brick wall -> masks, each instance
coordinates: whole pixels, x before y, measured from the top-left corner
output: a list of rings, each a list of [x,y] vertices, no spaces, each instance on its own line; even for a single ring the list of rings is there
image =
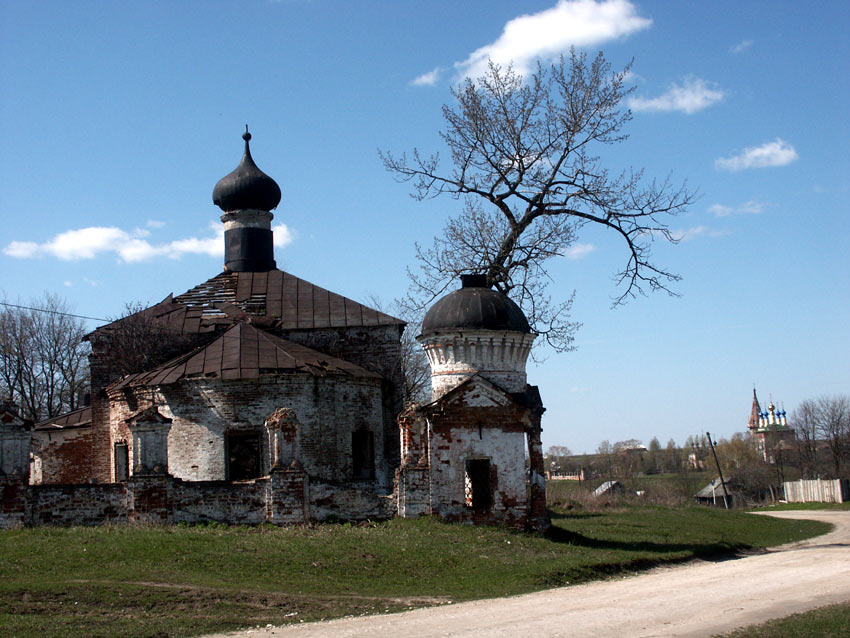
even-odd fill
[[[413,516],[423,513],[435,513],[449,520],[504,524],[520,527],[544,528],[547,524],[545,508],[545,485],[536,479],[536,469],[543,463],[540,448],[540,413],[520,403],[511,395],[481,379],[473,379],[429,405],[409,408],[399,417],[402,463],[396,479],[397,507],[399,516]],[[466,462],[476,460],[489,462],[489,506],[486,510],[476,511],[467,500]]]
[[[372,432],[375,442],[375,483],[387,492],[391,487],[391,471],[385,458],[383,446],[378,444],[383,439],[383,410],[380,380],[329,375],[322,377],[302,374],[264,376],[253,380],[188,379],[172,385],[112,392],[110,422],[112,436],[119,440],[129,436],[123,421],[133,413],[154,405],[172,421],[168,437],[168,472],[186,481],[226,480],[225,440],[229,432],[257,432],[261,442],[261,474],[267,474],[272,467],[265,421],[277,408],[286,407],[294,411],[298,424],[295,452],[300,466],[307,474],[320,480],[343,483],[352,480],[352,432],[361,428]]]
[[[122,484],[88,484],[86,485],[39,485],[30,487],[30,509],[28,525],[95,525],[107,523],[127,523],[126,498],[126,486]]]
[[[279,525],[334,519],[344,520],[385,519],[393,516],[394,506],[391,496],[367,482],[342,486],[318,480],[313,482],[302,470],[276,469],[267,477],[235,483],[219,481],[185,482],[167,475],[149,475],[132,477],[125,482],[112,484],[63,485],[29,485],[19,480],[0,478],[0,528],[46,525],[97,525],[107,523],[146,524],[200,523],[214,521],[232,524],[256,524],[267,522]]]
[[[23,481],[16,477],[0,476],[0,528],[12,528],[24,525],[29,522],[29,488]]]
[[[387,470],[385,481],[390,484],[400,461],[396,417],[403,408],[404,400],[403,391],[404,383],[401,362],[400,325],[383,326],[313,330],[295,330],[280,332],[281,336],[314,349],[356,364],[368,370],[378,373],[385,379],[383,399],[383,432],[382,441]]]
[[[59,483],[88,483],[91,477],[90,462],[92,452],[93,430],[91,426],[50,431],[36,431],[32,433],[32,444],[33,464],[30,483],[36,484]]]

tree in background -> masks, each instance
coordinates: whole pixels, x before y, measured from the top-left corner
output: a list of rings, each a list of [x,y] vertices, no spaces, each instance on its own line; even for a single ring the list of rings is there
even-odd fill
[[[817,440],[818,436],[817,419],[817,407],[814,400],[805,400],[791,413],[790,424],[795,430],[798,459],[801,478],[806,479],[813,479],[819,476],[817,452]]]
[[[428,248],[416,247],[421,269],[413,274],[408,304],[419,312],[447,289],[460,273],[486,273],[488,284],[513,298],[521,306],[532,326],[557,352],[571,350],[577,324],[568,320],[572,297],[554,303],[547,292],[550,280],[548,260],[561,256],[575,242],[582,228],[589,224],[608,229],[623,241],[627,258],[616,278],[620,288],[615,305],[646,291],[664,290],[673,295],[668,286],[680,277],[652,263],[650,246],[659,238],[676,244],[666,221],[692,203],[695,195],[683,185],[644,180],[642,171],[611,174],[597,155],[604,147],[627,140],[624,130],[632,115],[621,103],[634,90],[625,85],[630,67],[614,73],[602,53],[589,61],[584,53],[573,52],[550,66],[538,65],[537,71],[525,81],[510,68],[490,63],[487,73],[454,89],[455,105],[442,107],[446,128],[440,135],[450,151],[453,168],[447,172],[440,168],[439,155],[423,156],[415,149],[410,157],[380,152],[385,166],[401,180],[413,182],[413,196],[420,200],[446,194],[464,201],[463,212],[448,221],[441,236]]]
[[[548,447],[544,455],[545,470],[552,472],[564,472],[573,471],[568,457],[572,455],[571,451],[568,447],[561,445],[553,445]]]
[[[650,441],[648,446],[648,450],[644,460],[644,466],[643,471],[647,474],[654,474],[660,471],[661,465],[661,444],[657,437],[653,437]]]
[[[682,467],[681,451],[677,446],[673,438],[671,438],[667,443],[663,455],[662,468],[665,473],[672,473],[681,471]]]
[[[850,396],[844,395],[826,396],[805,400],[791,413],[791,425],[796,431],[801,474],[809,478],[817,478],[822,472],[841,479],[850,468]],[[828,470],[818,462],[818,441],[823,441],[829,451],[830,465]]]
[[[404,381],[403,394],[406,403],[420,403],[429,400],[431,387],[430,382],[431,368],[425,352],[416,340],[416,336],[421,326],[421,316],[411,316],[406,307],[396,301],[388,308],[377,295],[371,295],[368,301],[371,306],[378,310],[398,317],[407,323],[400,341],[401,346],[399,363]],[[391,370],[386,370],[382,372],[387,379],[396,377]]]
[[[774,496],[773,487],[780,482],[774,467],[764,461],[763,455],[757,448],[750,434],[736,433],[729,439],[721,439],[714,448],[725,478],[748,498],[757,501],[765,500]]]
[[[188,334],[168,327],[166,318],[167,312],[160,304],[147,307],[138,302],[126,304],[123,312],[119,317],[111,318],[111,323],[99,328],[95,334],[92,343],[95,355],[102,361],[107,378],[111,381],[127,375],[150,370],[163,363],[213,339],[218,335],[214,332],[195,334]]]
[[[818,409],[818,427],[821,435],[827,442],[832,458],[834,474],[835,478],[842,477],[850,467],[850,397],[846,395],[822,396],[817,401]]]
[[[594,469],[594,474],[601,476],[605,476],[609,478],[613,478],[615,469],[614,464],[614,456],[615,452],[614,448],[608,440],[602,440],[598,446],[596,452],[597,457]]]
[[[55,295],[46,294],[42,297],[30,300],[27,304],[8,304],[5,299],[0,311],[0,398],[10,399],[19,406],[22,417],[38,421],[55,416],[82,406],[84,396],[89,390],[88,356],[89,348],[82,340],[86,333],[85,325],[82,319],[71,316],[73,309],[66,301]]]

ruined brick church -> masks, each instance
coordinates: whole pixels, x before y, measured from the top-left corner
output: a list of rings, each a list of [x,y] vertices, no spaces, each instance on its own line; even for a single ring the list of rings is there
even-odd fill
[[[464,276],[462,287],[437,301],[425,316],[419,339],[432,368],[432,397],[426,404],[404,405],[400,341],[405,322],[275,268],[271,222],[282,195],[277,183],[254,164],[246,129],[244,155],[236,169],[216,183],[212,200],[224,213],[225,271],[186,292],[91,332],[91,406],[31,426],[7,409],[0,425],[0,525],[93,524],[109,521],[162,523],[211,521],[282,524],[333,519],[374,519],[435,514],[450,520],[540,528],[547,525],[540,436],[543,407],[536,387],[527,385],[525,365],[535,335],[517,304],[488,287],[482,275]],[[127,371],[116,365],[116,343],[140,320],[154,324],[184,350],[142,369]]]

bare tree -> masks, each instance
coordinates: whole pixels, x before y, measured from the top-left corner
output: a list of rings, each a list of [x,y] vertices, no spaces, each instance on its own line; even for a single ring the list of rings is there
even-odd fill
[[[668,473],[677,472],[682,469],[682,450],[680,450],[672,437],[668,441],[665,448],[663,456],[663,471]]]
[[[551,66],[540,66],[526,82],[509,67],[504,68],[491,62],[485,75],[453,89],[456,104],[442,107],[446,128],[440,135],[450,151],[453,168],[445,173],[439,167],[439,155],[423,156],[415,149],[410,156],[380,152],[384,165],[402,181],[412,181],[414,197],[421,200],[444,194],[464,200],[463,213],[447,222],[442,235],[429,248],[417,247],[419,271],[411,274],[412,284],[408,302],[419,309],[444,292],[459,273],[485,273],[489,284],[518,302],[534,327],[556,351],[571,350],[577,324],[568,320],[572,298],[553,303],[548,293],[548,260],[564,254],[585,224],[595,224],[613,231],[625,244],[627,261],[615,277],[621,288],[615,298],[615,306],[649,289],[672,292],[668,286],[680,277],[651,262],[651,243],[658,238],[677,243],[665,220],[690,205],[696,196],[683,185],[674,187],[669,181],[644,183],[642,170],[611,175],[596,155],[603,146],[625,141],[624,128],[632,116],[621,104],[633,89],[625,85],[629,67],[614,73],[602,53],[589,62],[584,53],[572,53]]]
[[[842,471],[850,466],[850,396],[846,395],[821,396],[816,400],[817,414],[817,425],[820,436],[826,441],[831,454],[835,479],[842,477]]]
[[[27,304],[8,304],[5,300],[0,309],[0,394],[18,404],[24,417],[36,421],[56,416],[66,411],[78,409],[89,386],[89,377],[87,361],[88,345],[81,341],[86,332],[83,320],[72,315],[72,309],[67,302],[55,295],[45,294],[42,298],[34,299]]]
[[[715,448],[718,461],[724,474],[732,485],[748,499],[756,501],[762,501],[772,497],[774,493],[773,488],[776,483],[780,482],[774,468],[764,461],[763,457],[749,433],[739,433],[732,434],[730,439],[721,439]]]
[[[613,459],[615,451],[613,447],[608,440],[602,440],[598,446],[596,452],[596,459],[601,462],[601,466],[597,472],[610,478],[613,478],[614,472],[614,468]]]
[[[167,361],[188,351],[215,336],[215,332],[205,335],[189,335],[169,327],[165,320],[157,314],[157,306],[146,307],[139,302],[126,304],[123,314],[99,331],[100,337],[108,339],[108,352],[111,375],[117,377],[149,370]]]
[[[407,323],[400,340],[400,365],[403,378],[403,396],[406,403],[416,402],[421,403],[429,398],[431,368],[423,349],[416,340],[416,336],[421,330],[421,313],[411,315],[408,308],[397,300],[387,307],[377,295],[371,295],[368,300],[369,304],[377,310],[399,317]],[[394,376],[389,373],[384,376]]]
[[[808,479],[818,478],[817,440],[818,436],[817,416],[818,410],[815,400],[805,400],[792,412],[790,420],[795,432],[801,478]]]
[[[572,455],[571,451],[568,447],[561,445],[551,445],[547,450],[545,455],[555,457],[567,457]]]

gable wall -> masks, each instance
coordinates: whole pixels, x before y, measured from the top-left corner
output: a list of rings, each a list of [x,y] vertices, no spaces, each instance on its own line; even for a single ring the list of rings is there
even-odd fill
[[[465,505],[465,464],[468,459],[488,459],[491,465],[491,518],[498,521],[523,523],[527,510],[527,490],[524,428],[515,421],[514,411],[501,408],[479,408],[475,410],[453,410],[441,414],[432,421],[432,434],[429,448],[431,475],[431,499],[433,511],[448,519],[467,518],[471,516]]]

